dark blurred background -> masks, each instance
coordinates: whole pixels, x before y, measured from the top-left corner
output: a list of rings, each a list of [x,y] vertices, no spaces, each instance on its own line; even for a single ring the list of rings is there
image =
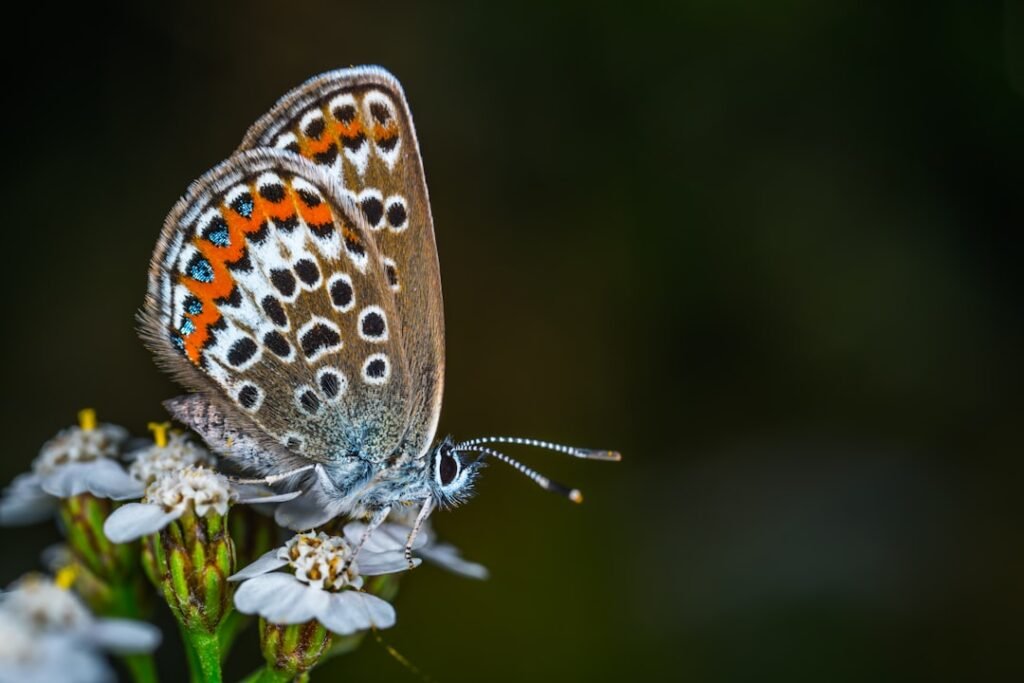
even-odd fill
[[[442,429],[464,437],[504,432],[621,449],[627,458],[618,465],[572,461],[542,452],[515,452],[550,475],[582,487],[588,501],[576,507],[531,487],[506,468],[490,467],[472,504],[435,517],[442,532],[493,571],[485,584],[458,579],[428,567],[405,579],[398,601],[399,624],[383,637],[435,681],[1010,679],[1024,675],[1020,651],[1024,610],[1021,260],[1024,255],[1024,10],[1021,3],[784,2],[359,4],[306,2],[165,8],[23,7],[5,19],[5,253],[3,269],[4,482],[28,467],[40,444],[87,406],[139,433],[178,389],[156,370],[134,333],[133,315],[143,298],[147,263],[165,214],[191,180],[232,152],[246,128],[284,92],[317,72],[351,64],[382,63],[403,81],[414,113],[430,186],[444,281],[448,338],[447,394]],[[371,639],[356,654],[330,664],[315,680],[417,681]],[[2,583],[37,565],[37,552],[59,536],[44,526],[3,532]],[[254,632],[231,663],[236,676],[256,665]],[[160,655],[169,681],[184,678],[172,643]]]

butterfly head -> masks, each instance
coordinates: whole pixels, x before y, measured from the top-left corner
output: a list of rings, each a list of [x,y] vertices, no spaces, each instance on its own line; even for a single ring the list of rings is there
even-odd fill
[[[483,464],[481,460],[468,457],[466,452],[459,451],[451,437],[446,437],[437,444],[433,451],[429,473],[431,489],[437,502],[443,506],[453,506],[464,502],[471,496],[475,479]]]
[[[435,446],[430,465],[430,485],[437,503],[444,506],[452,506],[465,501],[471,494],[475,479],[487,459],[496,460],[510,466],[546,490],[559,494],[576,503],[582,502],[583,497],[578,489],[568,487],[552,480],[520,462],[494,449],[492,445],[505,443],[532,446],[556,451],[579,458],[593,460],[616,461],[621,459],[619,452],[566,446],[530,438],[494,436],[478,438],[456,443],[448,436]],[[476,454],[475,459],[470,459],[469,454]]]

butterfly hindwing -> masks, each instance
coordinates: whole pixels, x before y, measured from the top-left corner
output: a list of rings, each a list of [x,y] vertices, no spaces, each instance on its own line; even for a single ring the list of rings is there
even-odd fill
[[[440,277],[431,213],[417,138],[405,96],[397,80],[382,68],[362,67],[325,73],[289,92],[249,130],[239,150],[272,148],[290,150],[309,159],[336,180],[342,193],[359,209],[376,249],[378,262],[398,315],[394,326],[401,331],[401,342],[409,367],[410,391],[409,421],[400,451],[410,457],[423,457],[434,437],[440,412],[444,369],[444,332]]]
[[[236,155],[196,181],[168,217],[151,264],[149,288],[142,317],[144,337],[157,356],[183,381],[197,391],[212,393],[211,401],[233,406],[234,421],[251,423],[265,439],[309,460],[328,462],[351,456],[380,461],[398,449],[411,411],[409,368],[385,267],[358,209],[338,191],[337,183],[319,167],[286,150],[260,149]]]

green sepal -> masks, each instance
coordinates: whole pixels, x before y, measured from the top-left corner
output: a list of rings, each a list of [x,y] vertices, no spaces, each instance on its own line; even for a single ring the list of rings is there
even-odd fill
[[[83,566],[99,579],[108,583],[118,583],[134,573],[138,566],[138,543],[116,544],[110,541],[103,532],[103,524],[117,504],[109,499],[98,498],[88,493],[84,493],[61,500],[59,508],[60,517],[64,527],[70,549]]]
[[[224,517],[212,511],[200,518],[190,510],[155,534],[146,537],[143,541],[143,565],[147,574],[161,592],[176,618],[187,632],[216,633],[221,622],[230,611],[234,587],[226,578],[236,571],[234,544],[227,530]]]
[[[332,634],[317,621],[313,620],[301,624],[281,625],[270,623],[261,618],[259,622],[260,644],[268,669],[277,674],[292,678],[300,677],[318,664],[330,648]]]

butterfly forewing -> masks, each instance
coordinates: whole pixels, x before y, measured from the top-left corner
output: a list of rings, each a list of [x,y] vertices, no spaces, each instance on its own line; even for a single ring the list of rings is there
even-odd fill
[[[273,109],[249,130],[240,149],[273,148],[295,152],[314,162],[339,183],[340,190],[360,211],[376,248],[376,259],[398,314],[393,326],[401,331],[401,342],[410,369],[410,415],[400,453],[417,458],[428,450],[437,428],[443,387],[444,353],[443,313],[439,271],[431,213],[415,131],[402,89],[396,80],[383,69],[362,67],[323,74],[284,96]]]
[[[268,439],[305,458],[326,463],[351,456],[380,461],[398,449],[411,413],[409,370],[385,264],[356,206],[339,193],[336,182],[320,168],[288,151],[262,149],[237,155],[196,181],[168,217],[150,269],[150,285],[143,316],[144,333],[150,345],[178,377],[200,392],[215,390],[211,400],[234,404],[233,419],[251,421]]]

